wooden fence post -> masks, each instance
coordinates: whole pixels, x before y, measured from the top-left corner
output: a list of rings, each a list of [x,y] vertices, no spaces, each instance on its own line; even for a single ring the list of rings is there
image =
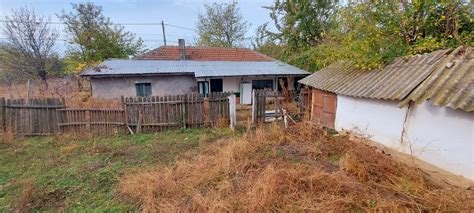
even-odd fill
[[[237,95],[233,94],[228,97],[229,101],[229,111],[230,123],[230,127],[233,131],[235,129],[236,123],[236,96]]]
[[[183,128],[186,128],[186,124],[187,116],[186,107],[187,95],[185,94],[181,96],[182,98],[182,114],[183,124]]]
[[[5,98],[3,97],[1,98],[0,99],[0,117],[1,115],[0,123],[1,127],[5,133],[6,129],[6,108],[5,104],[6,106]]]
[[[257,97],[256,92],[257,94],[256,90],[252,90],[252,101],[251,99],[252,103],[252,123],[255,124],[257,123]]]
[[[136,133],[141,133],[142,117],[142,112],[140,111],[138,111],[138,117],[136,129]]]
[[[204,121],[206,125],[210,124],[211,120],[210,117],[209,108],[210,110],[209,98],[210,97],[206,96],[203,101]]]

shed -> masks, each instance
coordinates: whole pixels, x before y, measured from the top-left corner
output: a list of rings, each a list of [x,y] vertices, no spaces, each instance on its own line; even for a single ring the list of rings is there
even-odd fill
[[[454,49],[450,49],[435,51],[427,54],[397,58],[381,70],[367,71],[358,71],[350,62],[337,62],[299,81],[303,84],[313,88],[313,94],[312,119],[336,130],[350,130],[363,135],[377,142],[402,152],[413,155],[440,168],[465,177],[474,181],[474,91],[473,48],[464,46]]]

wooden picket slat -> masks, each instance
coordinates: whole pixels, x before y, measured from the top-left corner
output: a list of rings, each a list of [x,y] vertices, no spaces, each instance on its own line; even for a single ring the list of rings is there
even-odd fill
[[[174,95],[130,98],[122,98],[123,106],[128,126],[136,130],[138,123],[138,112],[142,112],[142,121],[141,126],[143,131],[161,131],[169,129],[196,127],[201,127],[207,125],[211,126],[216,124],[220,119],[229,120],[229,114],[228,97],[232,93],[210,93],[207,98],[200,94],[190,94]]]
[[[44,99],[31,99],[27,100],[23,99],[8,99],[0,98],[0,125],[3,131],[11,131],[13,134],[23,136],[51,135],[60,133],[58,123],[58,117],[56,109],[62,109],[64,106],[59,99],[50,98]]]

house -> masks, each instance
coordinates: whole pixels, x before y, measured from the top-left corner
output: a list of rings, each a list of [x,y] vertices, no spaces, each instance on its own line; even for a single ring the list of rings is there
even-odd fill
[[[81,76],[90,78],[93,98],[117,98],[121,96],[156,96],[198,92],[205,95],[210,92],[235,92],[241,104],[251,104],[251,97],[252,89],[270,88],[278,91],[280,79],[284,82],[289,89],[296,89],[297,80],[301,79],[310,73],[246,48],[221,48],[199,47],[186,47],[183,39],[179,39],[179,46],[163,46],[132,59],[113,59],[107,60],[94,68],[84,71]]]
[[[299,82],[312,88],[312,104],[311,118],[324,125],[339,130],[350,130],[364,135],[379,143],[399,151],[416,156],[418,158],[450,172],[474,180],[474,54],[472,47],[460,47],[455,49],[441,50],[427,54],[398,58],[381,70],[369,71],[361,71],[354,69],[351,63],[339,62],[331,65],[299,81]]]

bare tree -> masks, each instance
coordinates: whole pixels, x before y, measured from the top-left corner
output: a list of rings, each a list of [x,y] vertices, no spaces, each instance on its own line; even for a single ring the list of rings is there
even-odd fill
[[[51,27],[49,18],[38,14],[32,9],[25,7],[16,10],[12,10],[12,15],[4,17],[3,31],[7,38],[9,49],[15,51],[16,54],[24,58],[24,60],[19,60],[15,62],[21,67],[28,67],[32,69],[15,69],[18,71],[23,72],[22,75],[38,77],[45,82],[47,78],[47,62],[52,53],[52,50],[58,37],[58,32]]]
[[[245,34],[249,25],[242,17],[237,6],[237,2],[234,2],[230,4],[222,3],[214,3],[211,5],[206,5],[206,13],[199,15],[198,20],[197,27],[200,38],[199,39],[199,43],[206,46],[231,47],[239,46],[245,39]]]

